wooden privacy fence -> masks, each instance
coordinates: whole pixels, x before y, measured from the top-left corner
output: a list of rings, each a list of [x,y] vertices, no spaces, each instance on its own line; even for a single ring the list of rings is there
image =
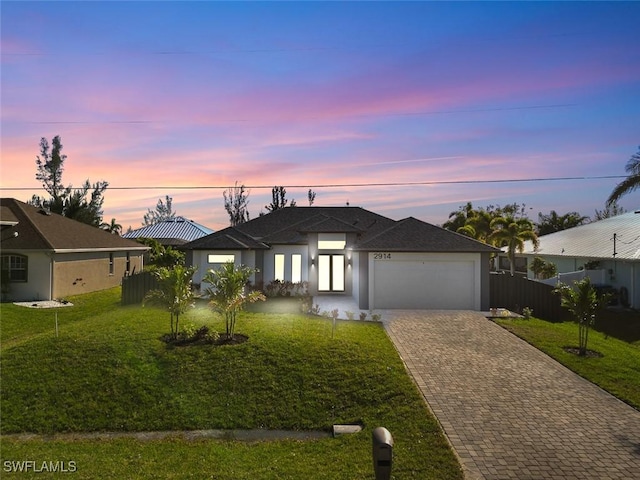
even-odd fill
[[[490,273],[490,307],[495,308],[505,308],[521,314],[523,308],[527,307],[533,310],[533,316],[550,321],[563,321],[569,319],[568,312],[560,306],[560,296],[553,293],[555,287],[538,282],[517,274],[513,276],[507,273]]]
[[[138,304],[141,303],[147,293],[151,290],[158,288],[158,280],[152,273],[144,271],[133,275],[122,277],[122,288],[121,301],[122,305]]]

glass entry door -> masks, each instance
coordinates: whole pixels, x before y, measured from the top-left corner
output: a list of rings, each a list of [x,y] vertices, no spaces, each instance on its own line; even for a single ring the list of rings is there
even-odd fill
[[[345,269],[345,256],[341,254],[322,254],[318,256],[318,290],[328,292],[340,292],[344,291]]]

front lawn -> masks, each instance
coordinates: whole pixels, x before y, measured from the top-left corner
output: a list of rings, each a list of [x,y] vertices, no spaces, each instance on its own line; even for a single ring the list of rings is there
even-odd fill
[[[522,338],[583,377],[601,387],[637,409],[640,409],[640,345],[623,341],[591,328],[587,348],[603,355],[599,357],[581,357],[565,351],[563,347],[578,346],[578,325],[572,322],[554,323],[537,319],[499,319],[497,323]]]
[[[459,465],[380,324],[368,322],[339,322],[333,339],[331,321],[292,314],[242,314],[236,331],[249,335],[248,343],[226,346],[197,345],[171,348],[158,339],[169,330],[169,314],[157,309],[118,305],[119,288],[105,292],[69,299],[76,306],[58,309],[59,337],[55,337],[53,310],[34,310],[2,303],[2,433],[32,432],[36,433],[218,429],[253,429],[330,430],[335,423],[361,423],[366,428],[359,434],[334,439],[245,443],[210,440],[191,441],[176,439],[143,442],[127,439],[104,441],[55,441],[2,439],[2,463],[8,460],[73,460],[79,465],[73,478],[147,478],[155,476],[163,478],[372,478],[371,430],[378,426],[388,427],[395,439],[394,478],[462,478]],[[223,331],[223,322],[205,309],[194,310],[181,318],[181,324],[192,323]]]

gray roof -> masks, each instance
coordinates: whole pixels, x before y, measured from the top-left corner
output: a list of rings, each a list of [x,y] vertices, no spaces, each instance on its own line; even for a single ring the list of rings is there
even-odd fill
[[[486,252],[500,252],[496,248],[468,237],[419,220],[412,217],[409,217],[396,223],[391,227],[370,239],[359,243],[353,249],[366,251],[377,250],[405,252]]]
[[[598,259],[640,260],[640,209],[637,213],[631,212],[539,237],[540,246],[535,252],[531,242],[526,242],[523,254],[530,255],[542,255]],[[614,234],[615,236],[615,258],[614,254]]]
[[[189,242],[213,233],[213,230],[181,216],[178,216],[170,220],[166,220],[125,233],[122,237],[131,239],[142,238],[151,238],[159,240],[173,240],[160,243],[177,244]],[[174,240],[181,240],[177,242]]]
[[[147,250],[147,247],[129,239],[125,239],[96,227],[53,213],[48,212],[43,209],[24,203],[12,198],[0,198],[1,247],[2,251],[21,250],[39,250],[60,252],[105,250],[120,251],[126,251]]]
[[[411,217],[400,221],[393,220],[358,207],[287,207],[253,219],[236,227],[230,227],[189,243],[181,248],[189,250],[263,249],[275,244],[307,244],[307,233],[334,233],[341,232],[354,234],[357,238],[354,250],[374,250],[420,252],[499,252],[499,250],[467,237],[424,222]]]

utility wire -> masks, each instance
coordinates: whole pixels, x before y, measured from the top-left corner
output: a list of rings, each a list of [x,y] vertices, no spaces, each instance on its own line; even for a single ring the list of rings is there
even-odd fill
[[[627,178],[622,175],[608,175],[602,176],[562,177],[533,178],[523,179],[466,180],[423,181],[419,182],[385,182],[318,184],[303,184],[281,185],[285,188],[343,188],[347,187],[352,188],[375,187],[404,186],[443,185],[466,184],[485,184],[508,183],[542,182],[559,181],[580,181],[606,179],[614,179]],[[156,185],[152,186],[108,186],[106,190],[149,190],[153,189],[172,190],[195,190],[218,189],[228,189],[234,187],[231,185],[196,185],[188,186],[178,185],[174,186],[170,185]],[[42,187],[0,187],[1,190],[13,191],[36,190]],[[272,189],[274,185],[244,185],[248,189]],[[73,190],[78,190],[81,188],[76,188]]]

